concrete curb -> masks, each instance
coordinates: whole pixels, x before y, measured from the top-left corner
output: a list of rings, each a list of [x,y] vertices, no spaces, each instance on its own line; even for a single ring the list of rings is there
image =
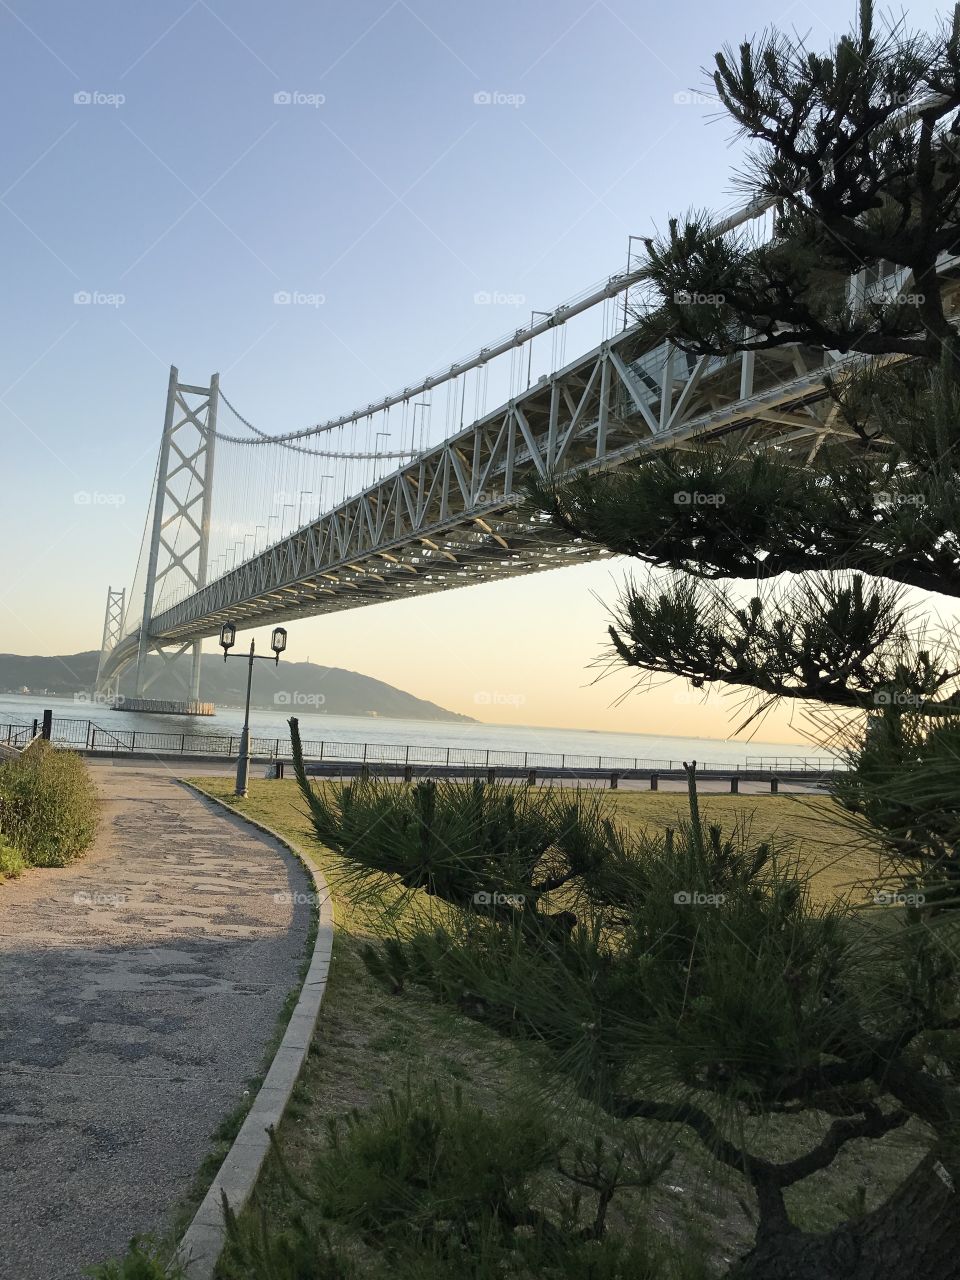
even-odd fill
[[[318,902],[317,934],[313,954],[295,1007],[269,1069],[240,1130],[177,1249],[174,1260],[183,1267],[188,1280],[211,1280],[226,1239],[221,1200],[225,1194],[233,1211],[239,1212],[249,1199],[270,1146],[267,1128],[278,1127],[308,1052],[327,981],[333,938],[333,913],[329,890],[323,874],[282,835],[264,824],[239,813],[229,805],[181,778],[181,783],[203,798],[270,837],[296,857],[312,879]]]

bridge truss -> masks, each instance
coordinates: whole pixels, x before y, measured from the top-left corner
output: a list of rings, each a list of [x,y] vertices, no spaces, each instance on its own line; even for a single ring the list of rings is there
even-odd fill
[[[197,697],[200,641],[217,634],[224,620],[249,628],[558,568],[606,556],[604,548],[571,539],[521,503],[524,479],[634,463],[662,449],[736,441],[745,448],[776,448],[809,465],[827,436],[846,434],[825,383],[860,359],[794,345],[724,357],[693,357],[667,343],[649,349],[635,324],[605,340],[435,446],[418,453],[392,472],[215,578],[206,580],[217,377],[205,388],[183,386],[172,369],[160,475],[170,481],[189,473],[195,482],[189,501],[158,479],[153,520],[153,542],[168,564],[189,562],[187,594],[154,612],[160,568],[148,573],[143,620],[110,648],[101,661],[101,682],[112,680],[131,662],[154,650],[169,656],[194,651],[192,697]],[[167,531],[176,522],[192,531],[187,546],[178,552]],[[196,433],[191,445],[181,448],[175,434],[186,426]],[[628,288],[632,280],[624,275],[617,287]],[[189,395],[207,398],[190,407]]]

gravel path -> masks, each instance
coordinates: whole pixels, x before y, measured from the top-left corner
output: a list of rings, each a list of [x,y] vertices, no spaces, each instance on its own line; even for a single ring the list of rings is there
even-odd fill
[[[213,1131],[240,1099],[247,1081],[259,1070],[286,994],[296,985],[309,927],[308,882],[297,862],[272,841],[200,800],[162,768],[96,764],[90,766],[104,797],[103,823],[95,847],[85,859],[66,869],[33,871],[0,887],[0,1280],[80,1280],[87,1266],[122,1252],[132,1234],[163,1233],[208,1150]]]

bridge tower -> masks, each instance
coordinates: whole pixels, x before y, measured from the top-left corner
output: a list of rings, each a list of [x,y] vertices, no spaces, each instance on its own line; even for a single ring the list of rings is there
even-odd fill
[[[119,676],[102,677],[102,672],[104,664],[109,654],[120,640],[125,610],[126,589],[116,590],[109,586],[108,591],[100,656],[94,692],[97,696],[115,700],[118,694]]]
[[[164,580],[172,572],[179,571],[195,591],[206,585],[210,528],[219,374],[213,374],[207,388],[180,382],[177,368],[171,366],[154,496],[135,686],[137,696],[144,694],[160,671],[148,677],[146,667],[148,652],[158,654],[167,666],[189,650],[193,650],[189,691],[191,700],[199,700],[201,641],[167,647],[151,640],[150,629]],[[186,533],[188,546],[179,546],[181,534]]]

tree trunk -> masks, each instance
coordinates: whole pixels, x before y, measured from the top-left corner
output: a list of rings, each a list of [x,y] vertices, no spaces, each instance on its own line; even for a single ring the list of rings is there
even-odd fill
[[[794,1229],[771,1233],[759,1240],[752,1250],[726,1273],[726,1280],[904,1280],[911,1276],[923,1280],[956,1280],[960,1275],[960,1157],[955,1150],[948,1154],[942,1150],[928,1154],[889,1198],[882,1205],[861,1220],[844,1224],[828,1234],[814,1235]]]

